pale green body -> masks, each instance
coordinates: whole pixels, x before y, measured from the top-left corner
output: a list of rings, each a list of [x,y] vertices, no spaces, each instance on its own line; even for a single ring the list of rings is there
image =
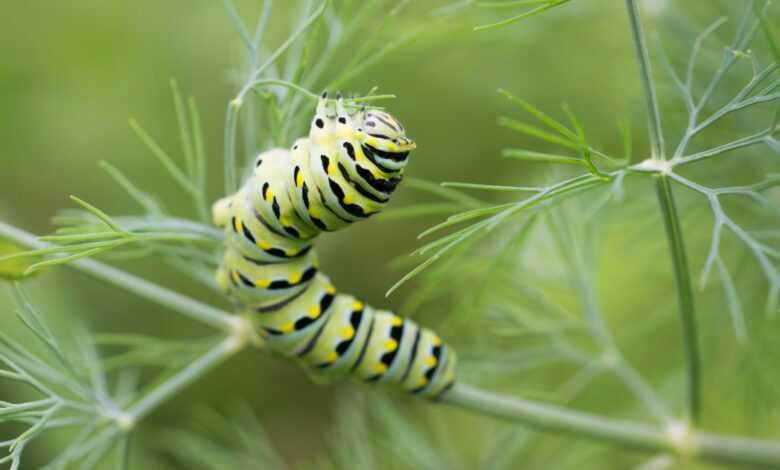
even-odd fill
[[[312,242],[322,230],[337,230],[380,211],[401,178],[407,154],[415,145],[403,134],[403,127],[388,114],[375,111],[347,114],[339,100],[335,115],[329,115],[328,102],[322,99],[308,138],[299,139],[290,150],[274,149],[259,155],[253,174],[237,193],[217,202],[213,210],[215,223],[226,228],[226,249],[222,266],[218,273],[218,283],[243,309],[256,315],[260,331],[272,349],[286,356],[295,357],[322,377],[337,377],[349,374],[363,381],[397,383],[404,389],[424,396],[438,397],[454,383],[456,356],[434,333],[390,312],[374,309],[348,295],[338,293],[327,277],[320,273]]]

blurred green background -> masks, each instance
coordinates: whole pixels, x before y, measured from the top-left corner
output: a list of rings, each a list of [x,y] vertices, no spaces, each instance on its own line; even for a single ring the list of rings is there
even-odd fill
[[[73,193],[113,215],[137,210],[96,164],[102,159],[112,163],[157,197],[169,211],[190,217],[188,202],[128,128],[128,118],[136,118],[171,154],[180,155],[177,131],[168,82],[172,78],[198,100],[204,124],[212,200],[222,196],[222,145],[225,105],[236,91],[231,78],[243,60],[241,45],[220,1],[119,2],[84,0],[76,2],[0,2],[0,219],[40,235],[52,231],[50,216],[72,205],[67,196]],[[407,175],[424,180],[529,185],[552,181],[551,167],[501,159],[503,147],[550,148],[495,125],[498,115],[526,118],[495,91],[501,86],[561,118],[560,102],[568,103],[583,123],[594,146],[619,155],[623,144],[617,126],[623,117],[632,122],[636,163],[646,154],[643,103],[623,2],[580,0],[509,28],[475,33],[471,27],[501,18],[505,13],[474,9],[435,23],[425,14],[446,2],[411,2],[386,30],[387,40],[419,26],[426,31],[349,83],[348,90],[365,90],[375,85],[399,98],[383,105],[400,118],[417,145]],[[193,410],[243,400],[251,406],[280,452],[294,469],[308,465],[340,445],[330,440],[345,401],[366,400],[365,408],[394,402],[416,430],[431,439],[432,446],[462,468],[477,468],[494,439],[518,440],[509,426],[458,410],[385,397],[351,384],[323,387],[313,384],[298,367],[256,351],[247,351],[192,386],[148,418],[133,450],[137,468],[182,468],[155,438],[162,429],[188,427]],[[680,409],[682,381],[675,298],[661,220],[650,184],[630,181],[625,201],[611,205],[599,220],[596,283],[603,307],[627,354],[675,409]],[[713,282],[698,300],[704,354],[706,428],[715,431],[779,438],[778,320],[764,315],[765,281],[736,243],[728,246],[751,335],[748,345],[736,343],[721,292]],[[382,216],[321,240],[321,262],[341,290],[357,293],[371,303],[400,311],[424,281],[412,282],[385,300],[384,293],[405,271],[409,263],[390,263],[420,246],[416,234],[441,220],[441,216],[384,221]],[[170,338],[187,338],[204,334],[206,330],[157,306],[63,268],[58,269],[27,284],[37,306],[64,329],[73,318],[84,318],[93,331],[141,333]],[[647,461],[647,455],[559,436],[537,435],[515,454],[507,450],[511,468],[629,468]],[[449,341],[463,349],[466,378],[518,393],[541,390],[566,378],[568,369],[551,364],[528,375],[512,370],[512,344],[504,345],[494,372],[480,374],[478,361],[469,366],[469,351],[480,350],[494,338],[478,321],[484,311],[466,310],[468,321],[448,332]],[[642,1],[649,37],[659,37],[678,67],[697,33],[721,14],[735,14],[734,2]],[[757,148],[735,162],[727,156],[689,176],[712,183],[748,183],[780,167]],[[702,199],[678,190],[695,275],[700,271],[708,247],[711,219]],[[624,389],[606,378],[594,383],[574,404],[614,416],[635,415]],[[148,260],[120,263],[133,272],[200,299],[226,307],[226,302],[192,285],[189,280]],[[420,321],[436,325],[454,308],[452,299],[468,299],[468,282],[456,283],[441,285],[439,299],[411,312]],[[513,277],[554,295],[559,290],[545,253],[538,238],[523,249],[537,256],[535,277],[518,268]],[[665,122],[671,131],[686,118],[666,79],[661,81]],[[734,135],[767,121],[763,110],[730,120],[717,132]],[[283,39],[292,2],[277,2],[272,21],[272,43]],[[392,204],[394,208],[433,201],[432,195],[402,186]],[[20,331],[8,295],[0,294],[0,324],[6,332]],[[711,66],[736,25],[728,23],[703,58]],[[260,9],[258,1],[235,1],[243,17],[252,24]],[[748,226],[767,228],[763,221],[739,205],[734,208]],[[575,226],[595,195],[587,195],[569,212]],[[38,459],[50,452],[56,441],[44,441]],[[0,397],[20,396],[20,390],[0,388]],[[397,462],[383,462],[380,468],[405,468]]]

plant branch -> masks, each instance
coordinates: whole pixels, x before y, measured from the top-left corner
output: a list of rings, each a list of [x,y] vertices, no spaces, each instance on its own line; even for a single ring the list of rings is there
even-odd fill
[[[780,443],[704,433],[685,427],[672,426],[662,430],[645,425],[598,416],[569,409],[563,407],[535,402],[485,391],[463,384],[457,384],[441,399],[444,403],[472,410],[484,414],[517,422],[542,430],[560,432],[604,441],[651,452],[666,452],[683,457],[694,457],[711,462],[735,464],[740,466],[751,465],[774,468],[780,464]]]
[[[688,418],[694,422],[698,421],[700,402],[699,355],[697,341],[693,297],[686,253],[681,228],[670,185],[666,175],[661,172],[656,181],[657,196],[661,207],[674,268],[680,312],[688,382],[687,410]],[[640,75],[647,102],[652,154],[650,160],[666,160],[659,107],[647,49],[637,7],[636,0],[626,0],[627,8],[640,68]]]
[[[693,293],[683,235],[669,180],[666,175],[662,174],[656,178],[656,185],[657,195],[661,208],[674,269],[675,280],[679,306],[688,383],[687,400],[687,410],[688,418],[697,423],[700,412],[700,359],[698,345]]]
[[[658,159],[666,159],[665,150],[664,139],[662,131],[660,112],[647,47],[645,43],[644,35],[636,3],[636,0],[626,0],[626,4],[638,60],[640,68],[640,74],[646,100],[651,141],[651,158]]]
[[[247,344],[246,338],[236,335],[231,335],[222,340],[205,354],[174,375],[158,386],[130,407],[126,414],[132,423],[141,419],[152,410],[203,375],[240,350]]]
[[[125,290],[169,308],[179,313],[222,330],[234,330],[240,319],[229,313],[197,301],[125,272],[102,263],[87,259],[81,259],[68,264],[72,267],[87,274],[96,279],[112,284]],[[0,221],[0,237],[5,238],[19,245],[34,249],[43,249],[53,245],[39,241],[34,235]]]
[[[554,230],[558,235],[559,248],[569,261],[569,267],[585,313],[587,329],[601,350],[600,363],[609,370],[613,372],[655,418],[664,423],[674,421],[665,404],[640,374],[626,359],[617,347],[612,333],[607,326],[602,308],[599,303],[593,280],[594,276],[588,256],[584,250],[591,242],[578,243],[577,236],[571,231],[573,226],[563,217],[558,217],[553,213]],[[584,237],[589,238],[587,231]]]

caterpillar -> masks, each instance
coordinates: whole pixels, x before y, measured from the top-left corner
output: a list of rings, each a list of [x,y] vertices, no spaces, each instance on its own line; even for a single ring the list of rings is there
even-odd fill
[[[297,360],[316,376],[327,378],[350,376],[358,381],[391,383],[413,394],[436,399],[453,386],[455,378],[456,354],[434,332],[391,312],[372,308],[354,297],[338,292],[327,276],[319,272],[313,242],[321,232],[338,230],[378,213],[388,202],[401,180],[409,154],[416,146],[397,119],[380,110],[348,111],[340,94],[333,101],[322,93],[307,137],[297,139],[289,150],[279,148],[266,151],[257,157],[252,174],[237,192],[216,202],[213,207],[214,223],[225,230],[225,253],[216,275],[219,287],[235,301],[241,311],[249,313],[256,319],[260,333],[272,351]]]

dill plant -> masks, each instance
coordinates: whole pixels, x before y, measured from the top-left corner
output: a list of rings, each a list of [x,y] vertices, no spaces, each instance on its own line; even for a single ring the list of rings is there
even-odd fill
[[[623,153],[614,155],[593,145],[575,112],[564,104],[562,121],[508,90],[499,91],[517,112],[497,120],[505,129],[545,142],[545,150],[509,148],[502,151],[505,158],[580,170],[543,185],[498,185],[467,182],[432,183],[413,179],[407,185],[443,200],[424,206],[393,209],[388,218],[453,211],[454,215],[420,234],[423,239],[451,230],[414,252],[427,258],[388,291],[388,295],[415,276],[422,278],[405,304],[413,312],[445,293],[454,296],[457,307],[442,324],[466,350],[462,378],[443,403],[523,424],[502,428],[498,440],[486,438],[481,462],[488,468],[511,468],[514,455],[522,455],[532,447],[531,427],[649,452],[648,469],[698,461],[737,465],[780,466],[780,444],[774,441],[705,430],[698,328],[703,313],[697,310],[683,214],[675,199],[683,189],[703,198],[714,222],[701,273],[701,287],[717,274],[737,341],[749,342],[750,319],[722,246],[726,232],[742,245],[763,277],[766,317],[776,316],[780,291],[775,230],[764,233],[743,227],[723,202],[732,197],[745,198],[776,221],[777,208],[767,193],[780,183],[780,176],[767,172],[761,180],[745,185],[710,186],[697,181],[696,166],[761,146],[769,153],[779,154],[780,55],[768,4],[750,1],[718,66],[702,85],[697,82],[698,59],[709,38],[726,20],[718,20],[696,37],[682,73],[658,44],[659,59],[689,116],[676,145],[669,144],[643,26],[635,0],[625,2],[647,108],[650,150],[646,155],[633,147],[631,128],[622,127]],[[131,438],[144,419],[183,389],[242,350],[263,347],[250,319],[196,300],[91,258],[159,260],[206,288],[215,290],[213,278],[223,234],[209,226],[206,151],[197,103],[170,82],[184,163],[180,163],[140,123],[130,121],[134,133],[190,200],[192,216],[173,215],[112,164],[100,164],[142,211],[141,215],[109,215],[94,204],[73,196],[78,209],[64,211],[54,218],[60,229],[40,238],[0,221],[2,273],[15,280],[10,289],[19,319],[38,342],[34,345],[0,334],[0,378],[27,386],[36,396],[20,403],[0,402],[0,422],[22,427],[20,432],[0,443],[7,452],[0,460],[20,469],[25,451],[35,440],[57,430],[68,429],[67,445],[51,455],[46,468],[90,468],[104,464],[128,469]],[[235,94],[226,106],[224,136],[224,190],[233,192],[259,150],[288,143],[303,130],[320,88],[336,89],[423,32],[421,28],[382,43],[376,27],[348,61],[334,70],[332,63],[365,29],[365,20],[389,10],[382,23],[390,21],[408,2],[303,2],[287,37],[273,49],[266,40],[273,2],[265,1],[256,25],[250,30],[229,0],[224,5],[245,49],[247,68],[238,74]],[[667,382],[683,399],[679,410],[623,353],[624,341],[613,333],[597,287],[599,223],[644,180],[653,184],[665,230],[683,343],[684,380]],[[63,264],[212,328],[211,336],[176,341],[135,334],[88,334],[81,326],[68,333],[52,328],[21,284],[33,273]],[[376,393],[377,407],[365,397],[345,397],[329,454],[318,458],[317,467],[372,468],[391,460],[403,468],[465,468],[456,450],[441,447],[451,429],[421,432],[384,396]],[[160,435],[172,458],[186,466],[288,468],[248,407],[238,404],[225,414],[207,408],[195,415],[196,429],[170,429]],[[457,2],[434,11],[432,18],[445,19],[475,8],[518,12],[475,28],[481,34],[522,21],[544,21],[544,12],[573,3],[568,0],[509,0],[502,2]],[[603,409],[583,411],[567,405],[607,375],[628,395],[625,418]],[[564,363],[573,372],[555,387],[514,394],[512,373],[539,369]],[[758,130],[712,145],[696,140],[724,119],[742,113],[767,118]],[[736,65],[749,60],[752,73],[745,84],[719,104]],[[347,100],[349,106],[380,106],[389,97],[373,89]],[[468,194],[475,190],[523,196],[497,205]],[[570,306],[551,298],[549,285],[565,285]],[[547,256],[555,276],[539,272],[536,256]],[[365,435],[379,429],[383,445],[367,445]],[[760,57],[751,48],[762,37],[768,51]],[[517,281],[520,274],[537,280],[540,287]],[[138,372],[150,366],[160,369],[152,378]],[[465,333],[477,330],[492,334],[490,340]],[[495,248],[487,252],[480,242],[489,238]],[[774,106],[768,114],[754,109],[766,104]],[[503,395],[487,388],[509,389]],[[539,254],[527,253],[533,243]]]

